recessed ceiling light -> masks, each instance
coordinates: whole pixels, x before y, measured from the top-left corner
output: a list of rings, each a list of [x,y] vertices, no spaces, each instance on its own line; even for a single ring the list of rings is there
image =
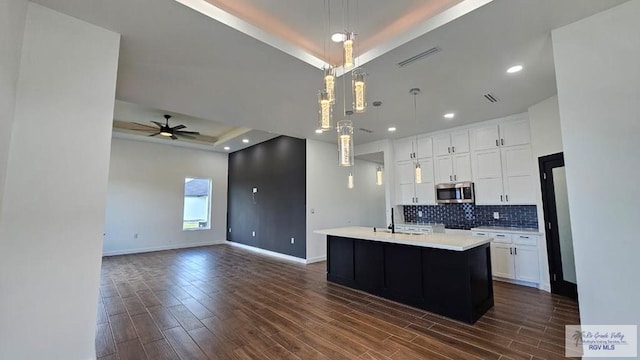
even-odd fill
[[[317,134],[322,134],[323,132],[323,130],[321,129],[316,129],[315,132]]]
[[[335,33],[331,35],[331,39],[332,41],[337,43],[342,42],[345,40],[345,34],[343,33]]]
[[[247,139],[243,139],[242,142],[245,143],[249,143],[249,140]]]
[[[444,113],[444,118],[451,119],[455,117],[455,114],[453,113],[446,113],[445,115]]]
[[[225,150],[227,151],[231,149],[230,148],[229,146],[225,146],[224,149]]]
[[[396,131],[396,127],[389,127],[388,130],[390,132],[394,132]]]
[[[507,69],[507,73],[515,73],[520,72],[523,68],[523,66],[521,65],[516,65]]]

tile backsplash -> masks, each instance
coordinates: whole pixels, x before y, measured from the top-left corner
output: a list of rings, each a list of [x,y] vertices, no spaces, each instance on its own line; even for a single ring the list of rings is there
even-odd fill
[[[489,206],[470,204],[467,203],[463,204],[421,205],[403,206],[404,218],[405,222],[431,222],[444,223],[447,228],[456,229],[470,229],[474,227],[489,226],[514,227],[536,229],[538,228],[537,212],[535,205],[501,205]],[[499,219],[493,219],[493,212],[499,212]],[[420,210],[423,216],[418,216]]]

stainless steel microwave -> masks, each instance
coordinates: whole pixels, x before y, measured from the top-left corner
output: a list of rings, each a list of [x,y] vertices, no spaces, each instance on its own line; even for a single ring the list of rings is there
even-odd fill
[[[455,203],[475,203],[474,184],[471,182],[460,182],[458,183],[445,183],[436,185],[436,200],[438,204]]]

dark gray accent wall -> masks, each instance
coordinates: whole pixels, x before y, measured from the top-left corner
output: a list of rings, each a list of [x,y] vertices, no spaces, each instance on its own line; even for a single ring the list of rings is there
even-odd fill
[[[306,140],[281,136],[265,142],[230,154],[228,165],[228,207],[227,211],[228,231],[227,240],[306,259]],[[254,195],[253,188],[258,189]],[[296,240],[291,244],[292,237]]]

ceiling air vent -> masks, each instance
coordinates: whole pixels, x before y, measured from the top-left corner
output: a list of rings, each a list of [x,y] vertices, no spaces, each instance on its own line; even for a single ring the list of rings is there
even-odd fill
[[[436,54],[442,51],[440,47],[437,46],[432,48],[413,56],[405,60],[399,62],[396,64],[400,67],[404,67],[414,62],[419,60]]]
[[[498,98],[493,95],[494,94],[488,93],[486,94],[484,94],[484,98],[489,101],[489,102],[494,103],[498,102]]]
[[[370,134],[373,133],[373,130],[368,129],[364,128],[359,128],[359,130]]]

